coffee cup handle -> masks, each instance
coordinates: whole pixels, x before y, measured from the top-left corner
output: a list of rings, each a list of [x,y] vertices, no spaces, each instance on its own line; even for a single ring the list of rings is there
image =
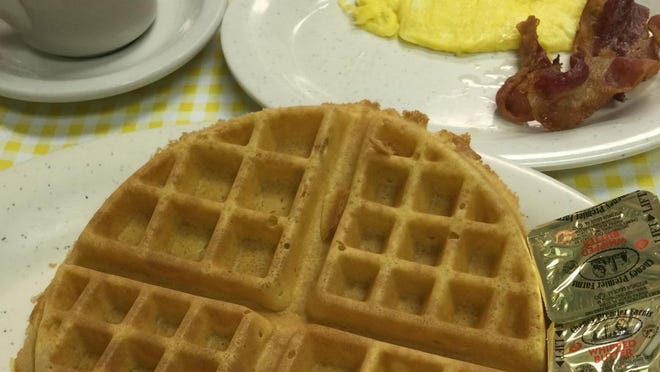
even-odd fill
[[[0,0],[0,18],[7,22],[10,26],[16,29],[19,33],[27,31],[31,28],[31,23],[29,18],[23,6],[19,0]]]

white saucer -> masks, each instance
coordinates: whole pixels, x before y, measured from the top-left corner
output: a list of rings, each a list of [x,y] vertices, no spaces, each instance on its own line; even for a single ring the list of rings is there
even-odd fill
[[[221,22],[228,0],[159,0],[156,20],[149,30],[133,43],[122,49],[104,56],[86,59],[61,58],[41,53],[29,48],[7,24],[0,20],[0,96],[22,100],[41,102],[68,102],[88,100],[106,97],[130,91],[155,81],[179,68],[201,50],[216,32]]]

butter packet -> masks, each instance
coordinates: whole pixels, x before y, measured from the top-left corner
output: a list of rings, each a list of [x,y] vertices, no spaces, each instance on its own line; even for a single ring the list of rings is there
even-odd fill
[[[585,320],[561,325],[552,324],[548,330],[549,372],[616,372],[637,371],[660,372],[660,297],[654,297],[594,316]]]
[[[569,323],[622,307],[634,302],[654,297],[660,293],[660,204],[656,195],[646,191],[636,191],[536,227],[527,236],[543,287],[543,296],[548,318],[558,324]]]

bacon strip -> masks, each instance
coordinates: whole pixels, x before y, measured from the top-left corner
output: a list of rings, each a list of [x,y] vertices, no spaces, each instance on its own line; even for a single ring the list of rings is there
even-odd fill
[[[660,44],[660,15],[656,15],[652,17],[651,17],[648,23],[648,25],[649,29],[654,36],[656,43],[656,44]]]
[[[603,50],[614,52],[618,55],[625,55],[637,41],[643,38],[647,33],[646,21],[649,17],[650,13],[649,9],[633,2],[635,0],[623,0],[619,1],[608,1],[602,6],[602,10],[594,25],[586,25],[593,27],[595,33],[593,41],[594,48],[592,54],[595,55],[603,54]],[[582,41],[589,42],[587,39]]]
[[[532,15],[517,26],[522,37],[519,51],[520,65],[518,72],[506,81],[496,95],[497,110],[504,118],[515,123],[523,123],[536,120],[549,130],[561,130],[575,127],[613,99],[623,100],[625,94],[640,83],[656,74],[660,69],[658,54],[660,47],[660,14],[649,19],[649,9],[630,0],[589,0],[584,9],[580,21],[580,26],[575,38],[569,69],[564,72],[557,58],[551,62],[538,42],[536,30],[539,21]]]

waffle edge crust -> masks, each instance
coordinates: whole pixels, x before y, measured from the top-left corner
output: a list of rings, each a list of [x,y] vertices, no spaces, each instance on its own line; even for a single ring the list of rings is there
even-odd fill
[[[269,109],[228,120],[184,136],[160,150],[103,203],[86,227],[31,313],[25,344],[15,360],[15,371],[351,371],[541,371],[545,369],[545,325],[538,282],[532,267],[516,197],[469,147],[469,138],[444,131],[432,134],[426,130],[427,117],[419,112],[397,112],[367,102]]]

